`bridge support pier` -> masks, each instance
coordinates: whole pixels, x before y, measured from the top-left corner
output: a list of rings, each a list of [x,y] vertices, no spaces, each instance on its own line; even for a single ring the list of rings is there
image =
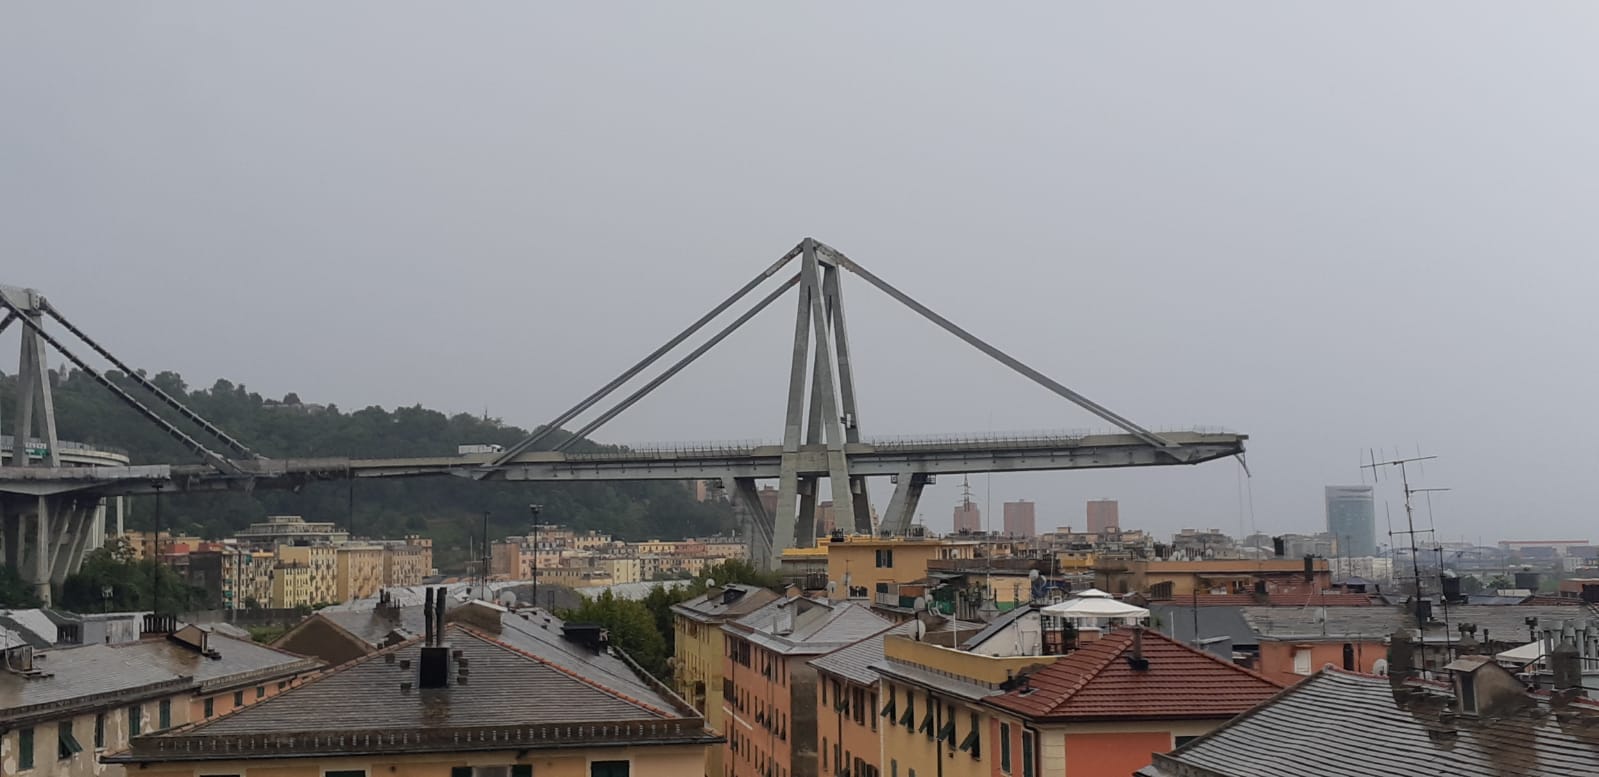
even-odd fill
[[[98,497],[64,494],[44,496],[0,494],[0,540],[4,544],[3,559],[5,565],[15,570],[46,604],[51,603],[53,588],[62,584],[68,576],[78,571],[88,553],[104,544],[105,533],[103,523],[106,513],[104,500]]]
[[[931,477],[926,474],[906,471],[897,475],[897,483],[885,513],[881,518],[880,528],[882,533],[899,536],[907,534],[914,520],[920,497],[926,485],[931,482]]]

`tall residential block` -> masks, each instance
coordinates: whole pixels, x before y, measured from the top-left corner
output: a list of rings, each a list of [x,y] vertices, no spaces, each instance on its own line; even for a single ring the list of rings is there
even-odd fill
[[[1003,506],[1003,530],[1005,535],[1013,537],[1030,538],[1036,535],[1035,505],[1032,501],[1022,500],[1011,502],[1006,502]]]
[[[1335,537],[1338,555],[1348,557],[1370,557],[1376,555],[1376,548],[1373,487],[1364,486],[1326,486],[1325,491],[1326,521],[1327,531]]]
[[[1088,500],[1086,516],[1088,533],[1101,534],[1120,528],[1119,511],[1119,504],[1116,500],[1104,499]]]

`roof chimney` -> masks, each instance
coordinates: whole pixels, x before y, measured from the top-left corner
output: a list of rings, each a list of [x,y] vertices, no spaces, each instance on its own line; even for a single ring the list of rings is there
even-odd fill
[[[1128,657],[1129,666],[1136,671],[1144,671],[1149,668],[1150,662],[1144,657],[1142,649],[1142,636],[1144,629],[1141,627],[1133,627],[1133,638],[1132,655]]]
[[[428,628],[427,642],[422,646],[418,667],[418,678],[417,687],[422,690],[447,688],[449,684],[450,649],[443,641],[444,588],[427,589],[425,618]]]
[[[1576,647],[1570,639],[1562,638],[1557,646],[1550,654],[1548,660],[1552,674],[1553,689],[1557,692],[1575,691],[1580,694],[1582,687],[1582,678],[1580,658]]]
[[[1414,668],[1414,645],[1407,630],[1401,628],[1390,637],[1387,655],[1387,671],[1391,684],[1397,687],[1403,685],[1405,681],[1412,676]]]
[[[434,609],[433,588],[429,587],[425,589],[424,608],[423,612],[425,629],[425,644],[430,645],[434,644],[434,624],[433,613]]]

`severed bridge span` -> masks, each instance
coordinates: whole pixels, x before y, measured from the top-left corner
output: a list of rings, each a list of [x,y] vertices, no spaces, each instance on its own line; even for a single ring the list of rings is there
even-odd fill
[[[1245,435],[1215,430],[1154,432],[1083,396],[953,323],[824,243],[807,238],[659,348],[516,444],[497,453],[403,458],[270,458],[260,455],[150,382],[73,324],[38,291],[0,285],[0,331],[19,324],[22,334],[16,397],[10,416],[9,437],[0,437],[0,535],[5,563],[18,569],[45,598],[105,538],[108,498],[159,493],[301,487],[314,481],[439,476],[505,481],[708,480],[724,486],[743,520],[753,560],[771,569],[786,548],[814,544],[817,501],[831,496],[840,525],[859,533],[901,535],[909,532],[921,492],[937,475],[1195,464],[1244,453]],[[1111,425],[1111,433],[1042,432],[1024,435],[877,439],[862,436],[847,330],[842,278],[846,271],[990,357]],[[657,446],[590,453],[567,450],[666,382],[787,293],[797,297],[785,418],[780,444]],[[119,454],[58,440],[46,357],[53,350],[188,448],[195,458],[188,463],[132,464]],[[886,510],[874,526],[867,478],[887,477],[894,488]],[[83,358],[84,347],[143,389],[146,398],[138,398]],[[779,495],[775,513],[767,512],[757,494],[758,480],[777,480]],[[739,316],[706,337],[701,332],[742,301],[749,305]],[[667,366],[659,362],[698,336],[704,341]],[[619,400],[612,396],[647,373],[654,375]],[[587,416],[589,420],[564,439],[554,433]],[[183,430],[174,418],[197,430],[209,443]],[[772,287],[765,295],[747,303],[762,287]]]

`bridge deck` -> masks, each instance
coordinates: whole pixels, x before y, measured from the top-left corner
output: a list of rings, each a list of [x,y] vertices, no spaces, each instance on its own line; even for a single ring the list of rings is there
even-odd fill
[[[1127,434],[1046,434],[1008,437],[883,440],[845,445],[852,472],[862,475],[945,474],[1195,464],[1244,452],[1245,435],[1217,432],[1171,432],[1163,436],[1180,446],[1174,450],[1157,448]],[[150,493],[158,482],[169,492],[254,487],[294,487],[310,481],[452,475],[472,478],[494,454],[471,455],[366,459],[330,458],[284,459],[236,462],[248,476],[223,474],[205,465],[64,468],[60,469],[0,467],[0,492],[41,494],[89,490],[105,494]],[[724,477],[777,478],[781,462],[781,445],[752,444],[663,447],[584,453],[534,451],[520,454],[488,477],[496,479],[523,481],[662,480],[714,479]],[[802,475],[827,476],[826,448],[818,445],[801,447],[798,466]]]

